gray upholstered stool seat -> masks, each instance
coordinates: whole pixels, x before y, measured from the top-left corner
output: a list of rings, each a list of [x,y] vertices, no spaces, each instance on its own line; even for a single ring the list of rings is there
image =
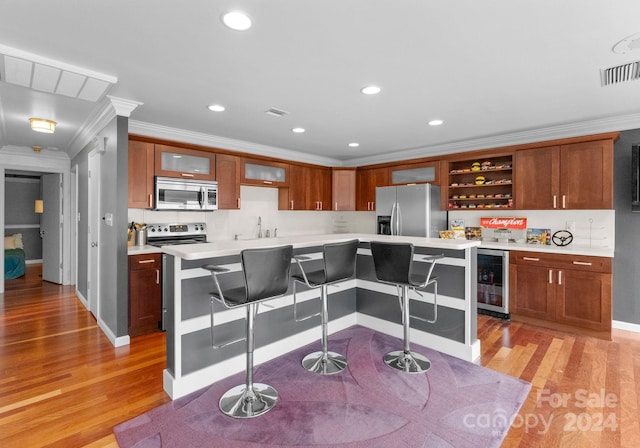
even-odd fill
[[[431,263],[427,273],[414,272],[414,246],[409,243],[400,243],[378,242],[373,241],[370,243],[376,274],[378,281],[396,286],[398,290],[398,296],[402,313],[403,335],[403,350],[387,353],[384,357],[384,361],[389,367],[409,373],[417,373],[424,372],[430,368],[431,364],[428,358],[410,351],[410,317],[429,323],[435,323],[437,319],[437,277],[431,277],[437,259],[443,258],[445,254],[435,255],[425,255],[420,261]],[[428,319],[410,314],[409,290],[423,289],[432,284],[434,288],[434,319]]]
[[[278,398],[277,391],[269,385],[253,382],[254,322],[260,303],[286,294],[289,284],[292,250],[292,245],[268,248],[245,250],[241,252],[242,271],[244,282],[244,286],[222,289],[218,276],[230,270],[214,265],[205,265],[201,267],[210,271],[216,288],[210,295],[211,340],[214,348],[220,348],[241,341],[246,341],[246,383],[232,388],[221,397],[219,404],[221,410],[227,415],[237,418],[246,418],[255,417],[265,413],[274,407]],[[246,334],[243,338],[216,345],[214,335],[214,300],[218,301],[228,308],[246,307]]]
[[[335,283],[352,277],[355,273],[357,251],[359,240],[351,240],[342,242],[323,245],[323,267],[315,270],[304,269],[303,264],[310,258],[303,256],[294,257],[300,269],[300,274],[291,275],[294,280],[294,319],[299,322],[315,316],[320,315],[321,319],[322,334],[321,336],[322,350],[308,355],[302,361],[303,367],[310,371],[321,374],[333,374],[342,371],[347,365],[346,357],[337,353],[328,351],[328,296],[327,287]],[[296,283],[304,283],[310,288],[321,288],[321,312],[299,319],[297,317]]]

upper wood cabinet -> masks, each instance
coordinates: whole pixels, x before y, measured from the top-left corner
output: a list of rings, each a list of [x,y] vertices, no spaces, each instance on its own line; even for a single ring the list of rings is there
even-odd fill
[[[332,209],[336,211],[356,211],[356,168],[345,169],[335,168],[332,171]]]
[[[241,169],[241,184],[265,186],[280,187],[289,185],[289,165],[285,163],[248,158],[243,158],[243,165]]]
[[[440,161],[434,161],[430,162],[399,165],[389,167],[390,175],[390,185],[401,185],[421,183],[430,183],[440,185],[439,173],[440,169]]]
[[[279,209],[292,210],[331,210],[331,168],[311,167],[296,165],[289,165],[289,187],[279,189]]]
[[[541,148],[537,148],[515,151],[515,187],[516,205],[520,209],[613,209],[613,139],[590,141]]]
[[[216,154],[216,179],[218,183],[218,209],[240,209],[240,196],[241,158],[236,156],[225,154]]]
[[[155,176],[175,177],[188,179],[211,180],[215,180],[215,154],[211,152],[194,150],[172,146],[162,145],[155,144]]]
[[[387,167],[383,168],[358,169],[356,172],[356,210],[361,211],[375,211],[375,191],[376,187],[389,185],[389,169]]]
[[[129,141],[128,146],[128,208],[152,208],[154,199],[154,144],[145,142],[135,141]]]

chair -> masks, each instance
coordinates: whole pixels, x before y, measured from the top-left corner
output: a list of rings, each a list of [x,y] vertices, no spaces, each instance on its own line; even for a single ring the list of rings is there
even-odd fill
[[[302,263],[310,258],[301,255],[293,257],[300,269],[300,274],[291,276],[294,280],[294,319],[298,322],[320,315],[321,319],[322,337],[321,335],[322,350],[308,355],[303,359],[302,364],[305,369],[312,372],[326,375],[338,373],[346,367],[347,362],[345,357],[337,353],[328,351],[327,331],[328,321],[328,294],[327,289],[329,285],[352,277],[355,272],[357,250],[359,243],[358,239],[348,241],[323,245],[323,269],[305,270]],[[304,283],[310,288],[321,288],[321,312],[298,319],[297,314],[296,283]]]
[[[390,352],[384,355],[384,362],[390,367],[408,373],[418,373],[425,372],[431,367],[431,362],[424,356],[410,351],[410,317],[429,323],[435,323],[437,319],[437,277],[431,277],[434,268],[437,260],[443,258],[445,254],[425,256],[419,261],[429,262],[430,266],[426,274],[414,272],[413,268],[414,246],[409,243],[393,243],[372,241],[370,245],[373,258],[376,276],[380,282],[396,286],[402,314],[403,334],[403,350]],[[410,314],[410,301],[408,293],[410,289],[421,295],[416,289],[423,289],[430,285],[434,285],[434,316],[432,320]]]
[[[246,380],[244,385],[237,386],[227,391],[220,399],[219,406],[223,413],[234,418],[251,418],[266,413],[274,407],[278,398],[278,392],[269,385],[253,382],[254,322],[260,303],[286,294],[289,283],[292,254],[292,245],[278,247],[246,250],[241,252],[241,259],[244,282],[242,286],[223,290],[220,285],[218,275],[228,271],[228,269],[213,265],[204,265],[203,268],[211,272],[216,290],[210,294],[211,310],[211,336],[213,348],[219,348],[241,341],[246,341]],[[214,324],[213,299],[220,302],[227,308],[246,307],[246,334],[244,338],[215,345],[213,330]]]

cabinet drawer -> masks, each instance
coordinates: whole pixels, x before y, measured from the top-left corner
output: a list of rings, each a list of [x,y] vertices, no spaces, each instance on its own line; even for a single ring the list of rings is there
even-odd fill
[[[129,255],[129,269],[132,271],[138,270],[153,269],[160,269],[161,265],[161,254],[157,253],[152,254]]]
[[[547,253],[538,252],[510,251],[510,263],[514,264],[547,267],[557,269],[584,271],[589,271],[603,273],[612,273],[612,258],[601,257]]]

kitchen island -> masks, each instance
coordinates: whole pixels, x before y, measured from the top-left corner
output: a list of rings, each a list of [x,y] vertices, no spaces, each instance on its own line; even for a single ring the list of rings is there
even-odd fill
[[[220,265],[230,270],[220,277],[223,288],[243,284],[239,252],[246,249],[292,244],[295,255],[306,255],[310,268],[321,266],[322,244],[359,239],[356,276],[329,289],[329,335],[357,324],[400,338],[402,334],[401,315],[395,286],[377,283],[369,245],[369,241],[411,242],[415,247],[415,261],[419,262],[422,255],[445,253],[445,258],[438,260],[433,275],[438,277],[438,321],[432,324],[412,319],[411,341],[469,361],[479,359],[481,346],[477,338],[476,284],[475,279],[477,241],[357,234],[298,235],[297,236],[170,246],[163,246],[163,317],[167,334],[167,365],[164,371],[164,389],[173,400],[243,370],[245,365],[244,343],[237,343],[216,350],[211,346],[209,294],[214,288],[210,273],[200,267],[205,264]],[[256,322],[255,355],[256,365],[310,343],[317,342],[320,337],[320,320],[315,318],[297,322],[293,319],[292,286],[286,295],[260,305]],[[227,309],[215,301],[215,321],[216,339],[227,340],[243,337],[245,308]],[[316,313],[320,306],[319,289],[310,290],[298,286],[298,316]],[[412,305],[412,312],[430,318],[433,312],[433,295],[430,287],[421,297],[412,291],[411,297],[422,302]],[[298,269],[294,264],[292,272]]]

